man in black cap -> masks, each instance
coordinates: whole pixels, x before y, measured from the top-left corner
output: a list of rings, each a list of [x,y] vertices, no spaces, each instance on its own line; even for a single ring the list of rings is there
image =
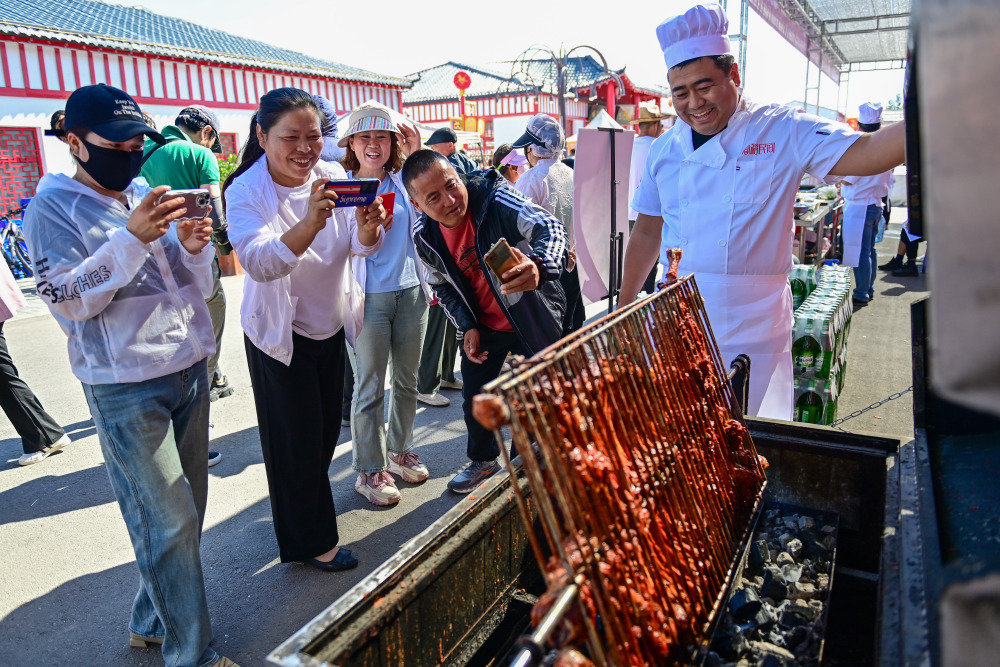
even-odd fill
[[[220,125],[216,114],[200,104],[183,108],[175,120],[175,125],[164,127],[162,134],[166,144],[158,146],[148,139],[144,148],[147,158],[142,168],[142,175],[152,187],[167,185],[174,189],[207,189],[212,199],[213,240],[218,254],[227,255],[233,250],[228,240],[224,208],[221,201],[220,174],[217,155],[221,154]],[[217,257],[213,263],[214,288],[212,296],[207,300],[216,338],[216,352],[208,360],[211,402],[231,395],[234,390],[219,365],[226,310],[226,298],[220,281],[221,273]],[[218,457],[209,461],[214,465]]]
[[[436,129],[425,144],[429,148],[445,157],[455,168],[461,174],[467,174],[477,170],[477,165],[457,149],[458,136],[450,127]]]

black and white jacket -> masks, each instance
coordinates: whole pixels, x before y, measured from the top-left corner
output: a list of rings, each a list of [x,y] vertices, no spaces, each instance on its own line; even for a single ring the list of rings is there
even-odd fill
[[[495,169],[460,176],[468,189],[468,205],[476,235],[476,253],[496,299],[525,347],[533,354],[560,339],[565,311],[565,295],[558,279],[567,262],[565,229],[558,220],[511,188]],[[414,226],[414,238],[417,254],[428,268],[430,284],[462,338],[467,330],[480,327],[475,313],[472,289],[448,250],[438,222],[423,214]],[[501,294],[499,281],[487,267],[483,257],[501,236],[533,259],[539,267],[541,281],[537,290],[507,295]]]

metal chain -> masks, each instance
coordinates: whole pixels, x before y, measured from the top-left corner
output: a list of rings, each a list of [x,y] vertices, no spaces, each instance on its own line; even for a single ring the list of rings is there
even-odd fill
[[[876,402],[865,408],[856,411],[845,417],[836,420],[830,424],[830,426],[839,428],[839,424],[859,416],[877,408],[888,402],[895,400],[912,391],[914,387],[912,385],[903,391],[894,393],[882,400]],[[845,429],[839,429],[843,431]]]

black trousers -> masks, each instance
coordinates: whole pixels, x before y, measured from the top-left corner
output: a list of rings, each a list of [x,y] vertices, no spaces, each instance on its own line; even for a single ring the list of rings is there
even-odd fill
[[[467,455],[471,461],[490,461],[499,456],[500,452],[492,432],[482,427],[472,415],[472,398],[481,392],[483,385],[499,376],[504,362],[508,353],[527,356],[527,352],[515,333],[496,331],[480,326],[481,339],[480,344],[480,351],[488,351],[487,359],[481,364],[470,361],[465,353],[464,345],[461,349],[461,370],[463,378],[463,411],[468,432]]]
[[[50,446],[66,433],[51,416],[45,411],[40,402],[25,382],[21,379],[9,353],[3,330],[3,323],[0,321],[0,406],[21,438],[23,453],[28,454],[40,451]]]
[[[901,240],[905,245],[905,253],[908,262],[915,262],[917,258],[919,249],[920,240],[913,240],[908,235],[905,228],[901,228]]]
[[[574,267],[572,272],[564,271],[560,274],[559,281],[563,287],[566,298],[566,312],[564,317],[562,334],[565,336],[580,329],[585,321],[585,309],[582,299],[581,287],[578,268]]]
[[[219,361],[221,356],[222,338],[225,324],[226,306],[226,297],[221,282],[221,271],[218,256],[213,259],[212,269],[213,273],[213,293],[206,301],[210,314],[216,342],[216,352],[208,358],[208,375],[211,389],[211,384],[222,380],[224,373],[220,370]]]
[[[281,562],[300,561],[316,557],[334,548],[339,542],[336,515],[328,471],[340,433],[345,358],[344,335],[342,331],[330,338],[317,341],[293,333],[293,356],[289,366],[269,357],[245,337],[245,344],[256,409],[275,532],[279,548]]]
[[[419,393],[432,394],[439,391],[441,380],[455,381],[454,368],[458,345],[456,328],[447,317],[443,307],[438,304],[429,308],[427,325],[418,372],[417,389]]]

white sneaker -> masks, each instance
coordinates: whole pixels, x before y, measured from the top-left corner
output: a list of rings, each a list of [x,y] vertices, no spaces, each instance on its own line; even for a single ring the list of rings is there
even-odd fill
[[[459,390],[463,389],[464,384],[463,384],[462,380],[457,380],[452,381],[442,380],[440,384],[441,388],[448,389]]]
[[[409,483],[417,483],[425,481],[429,476],[429,472],[426,466],[415,452],[412,450],[403,454],[397,454],[392,452],[388,452],[388,457],[389,463],[388,472],[401,476],[403,480]]]
[[[64,434],[61,438],[51,445],[43,450],[27,454],[23,454],[18,460],[19,465],[25,466],[37,463],[43,460],[53,453],[63,448],[72,442],[68,434]]]
[[[417,400],[428,405],[436,407],[444,407],[450,405],[451,401],[446,397],[438,393],[429,394],[417,393]]]
[[[369,474],[359,473],[355,483],[355,490],[375,505],[384,506],[391,505],[399,502],[400,494],[391,475],[387,472],[382,472]]]

